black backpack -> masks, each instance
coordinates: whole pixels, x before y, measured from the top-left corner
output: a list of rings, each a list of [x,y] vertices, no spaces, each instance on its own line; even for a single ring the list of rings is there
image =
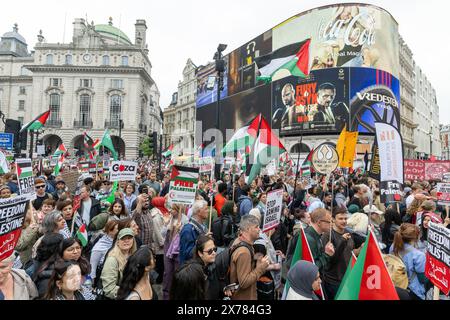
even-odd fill
[[[225,235],[228,225],[232,222],[230,218],[225,216],[221,216],[220,218],[213,221],[211,228],[214,240],[216,245],[220,247],[226,246],[225,239]]]
[[[231,258],[234,251],[241,247],[246,247],[250,251],[252,264],[254,259],[254,255],[252,246],[242,240],[241,242],[224,250],[217,255],[215,261],[216,268],[216,272],[218,276],[221,287],[222,288],[230,284],[230,270]]]

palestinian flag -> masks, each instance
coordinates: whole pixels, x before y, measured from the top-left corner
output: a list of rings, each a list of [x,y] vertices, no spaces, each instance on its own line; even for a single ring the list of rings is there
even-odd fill
[[[16,162],[17,173],[18,179],[22,179],[27,178],[33,176],[33,171],[31,162],[28,158],[28,161],[26,161]]]
[[[3,152],[0,152],[0,174],[5,174],[9,172],[9,166],[6,158]]]
[[[54,158],[58,157],[62,154],[64,154],[68,151],[67,150],[64,145],[63,142],[62,145],[61,143],[55,152],[52,157]]]
[[[371,230],[363,248],[360,253],[356,262],[353,267],[345,277],[345,282],[343,281],[335,300],[399,300],[396,290],[389,274],[376,240]]]
[[[248,178],[247,183],[251,183],[257,176],[260,172],[262,167],[267,165],[271,160],[278,158],[280,154],[286,152],[285,148],[278,138],[272,131],[269,125],[263,116],[261,118],[260,127],[258,131],[258,136],[255,142],[252,153],[253,153],[253,157],[250,156],[253,161]],[[248,166],[247,169],[248,172]]]
[[[310,247],[307,240],[305,232],[301,225],[300,231],[295,249],[290,267],[291,269],[295,264],[295,263],[301,260],[308,261],[315,264],[313,256],[311,252]],[[284,289],[283,296],[284,297],[286,296],[290,287],[289,282],[290,281],[286,281],[286,284]],[[319,291],[315,292],[318,296],[323,298],[324,296],[323,292],[321,287]]]
[[[99,139],[98,139],[94,141],[87,133],[88,132],[83,132],[84,140],[84,145],[87,150],[89,157],[91,160],[93,159],[97,156],[97,152],[96,149],[98,148],[100,141],[99,143]]]
[[[162,154],[162,156],[166,158],[171,156],[173,151],[173,144],[169,146]]]
[[[50,110],[47,111],[41,114],[37,117],[31,121],[22,126],[22,127],[19,133],[21,133],[26,130],[30,131],[34,131],[38,130],[44,126],[50,114]]]
[[[311,175],[310,166],[306,165],[307,166],[302,166],[301,169],[301,176],[306,177],[311,177]]]
[[[222,150],[222,154],[233,152],[242,149],[244,149],[249,146],[253,145],[253,144],[257,137],[258,129],[261,119],[261,114],[260,114],[252,120],[249,125],[243,127],[238,130],[231,138]]]
[[[199,169],[197,168],[186,167],[175,165],[173,166],[172,167],[172,171],[170,179],[172,181],[176,181],[174,180],[189,182],[197,183],[199,179]]]
[[[88,236],[86,228],[86,224],[84,222],[81,227],[80,227],[76,233],[77,238],[81,241],[83,247],[85,247],[88,243]]]
[[[101,142],[97,145],[94,147],[98,150],[100,146],[103,146],[110,150],[113,156],[114,160],[118,160],[118,155],[114,147],[110,134],[109,129],[106,129],[103,135]]]
[[[261,75],[256,79],[263,81],[269,82],[289,76],[295,76],[305,78],[309,73],[309,48],[311,40],[309,39],[303,41],[285,46],[274,51],[266,55],[256,58],[255,62]]]
[[[115,200],[115,195],[114,195],[118,188],[118,181],[115,181],[112,188],[110,193],[108,197],[106,198],[106,202],[108,202],[112,205]]]
[[[58,161],[58,162],[55,167],[54,170],[53,175],[56,176],[58,175],[62,167],[65,160],[65,156],[64,154],[60,154]]]
[[[352,257],[350,260],[343,278],[341,282],[341,284],[337,292],[336,296],[338,296],[340,293],[344,283],[345,283],[348,277],[348,276],[353,268],[357,260],[357,258],[353,252],[352,253]]]

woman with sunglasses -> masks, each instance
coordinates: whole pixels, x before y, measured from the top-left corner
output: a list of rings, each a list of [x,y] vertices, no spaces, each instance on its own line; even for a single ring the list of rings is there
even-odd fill
[[[223,298],[223,294],[221,288],[219,280],[218,275],[215,269],[215,260],[217,253],[217,248],[214,243],[214,240],[210,237],[205,235],[201,235],[197,238],[194,255],[193,262],[201,265],[206,281],[205,295],[207,300],[219,300]]]

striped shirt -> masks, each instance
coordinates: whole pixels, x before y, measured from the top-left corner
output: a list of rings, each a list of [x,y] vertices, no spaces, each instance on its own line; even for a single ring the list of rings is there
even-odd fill
[[[152,242],[153,228],[153,220],[149,210],[143,210],[142,213],[137,211],[138,210],[134,210],[133,213],[133,218],[136,222],[139,227],[140,231],[139,232],[139,237],[142,241],[142,245],[146,245],[151,247]]]

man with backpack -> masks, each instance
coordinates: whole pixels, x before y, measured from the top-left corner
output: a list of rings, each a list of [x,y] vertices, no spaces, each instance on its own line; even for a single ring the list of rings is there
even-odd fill
[[[241,191],[241,195],[238,200],[238,211],[239,209],[238,222],[239,222],[242,217],[249,214],[250,210],[253,208],[253,204],[252,200],[249,196],[250,186],[246,184],[242,187]]]
[[[222,215],[217,219],[213,221],[211,230],[212,230],[214,241],[218,249],[218,254],[226,248],[235,238],[235,230],[234,217],[235,215],[234,210],[236,205],[233,201],[229,200],[224,203],[222,210]]]
[[[207,234],[207,230],[204,224],[205,224],[209,214],[208,205],[206,201],[202,200],[198,200],[193,203],[192,209],[192,217],[190,220],[190,222],[184,225],[180,233],[180,244],[179,261],[179,265],[182,266],[186,261],[190,260],[193,256],[193,250],[195,243],[197,239],[200,234]]]
[[[241,218],[239,226],[240,233],[238,238],[234,241],[230,250],[230,268],[229,279],[231,284],[235,283],[239,286],[237,290],[232,296],[232,300],[257,300],[257,281],[266,271],[270,262],[268,256],[264,256],[256,262],[254,260],[254,253],[253,244],[259,237],[260,231],[258,217],[247,215]]]

